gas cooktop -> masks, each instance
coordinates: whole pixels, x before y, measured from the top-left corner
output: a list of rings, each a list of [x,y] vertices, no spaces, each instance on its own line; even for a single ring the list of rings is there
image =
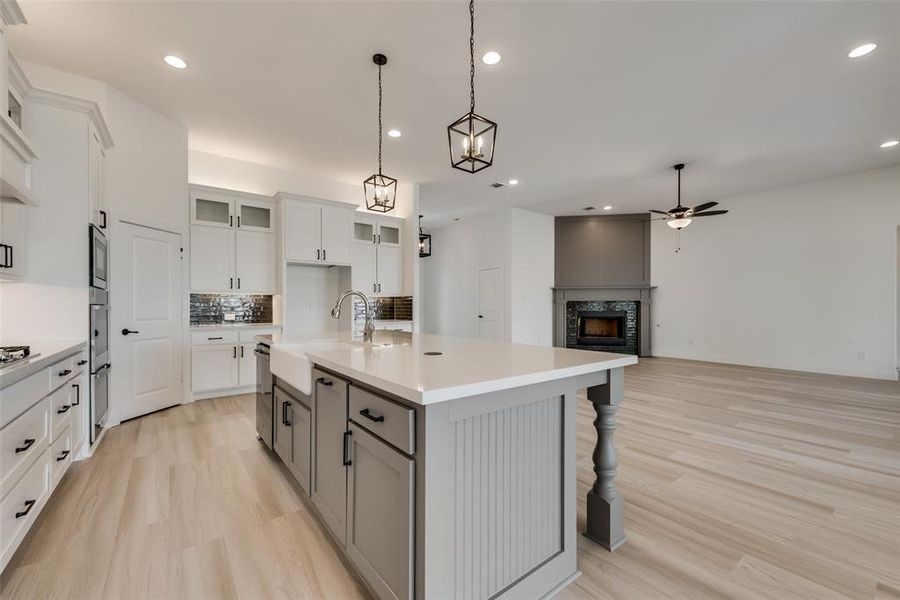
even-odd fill
[[[32,358],[38,356],[37,354],[32,354],[29,346],[0,346],[0,368],[4,367],[27,358]]]

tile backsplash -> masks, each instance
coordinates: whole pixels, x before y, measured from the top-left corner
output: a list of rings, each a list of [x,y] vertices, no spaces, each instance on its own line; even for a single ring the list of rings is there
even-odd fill
[[[246,323],[269,323],[273,322],[272,295],[226,294],[190,294],[190,325],[217,324],[233,321],[225,321],[225,313],[236,315],[233,322]]]
[[[374,312],[374,318],[377,320],[412,320],[413,304],[413,296],[404,296],[402,297],[389,297],[371,298],[370,303]],[[364,306],[362,302],[358,300],[354,300],[354,308],[355,316],[359,319],[364,318]]]

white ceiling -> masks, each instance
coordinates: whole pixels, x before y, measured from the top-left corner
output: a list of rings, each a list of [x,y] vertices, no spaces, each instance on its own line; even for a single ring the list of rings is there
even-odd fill
[[[467,2],[88,2],[21,1],[29,25],[10,29],[11,46],[18,57],[109,82],[189,127],[191,148],[285,168],[301,164],[343,181],[360,182],[376,168],[375,77],[372,53],[385,52],[385,127],[402,129],[402,139],[385,138],[385,174],[421,183],[426,213],[432,223],[500,206],[527,206],[553,214],[574,214],[583,206],[612,204],[616,213],[674,206],[673,163],[683,161],[686,205],[835,174],[900,162],[900,147],[882,151],[880,141],[900,137],[900,2],[480,2],[477,7],[476,44],[478,55],[491,48],[504,54],[499,66],[477,65],[477,111],[500,123],[494,166],[474,176],[450,169],[445,126],[468,110]],[[869,56],[850,61],[846,52],[863,41],[876,41],[880,47]],[[184,57],[190,65],[186,71],[174,71],[160,60],[168,52]],[[518,177],[521,185],[494,190],[488,184]]]

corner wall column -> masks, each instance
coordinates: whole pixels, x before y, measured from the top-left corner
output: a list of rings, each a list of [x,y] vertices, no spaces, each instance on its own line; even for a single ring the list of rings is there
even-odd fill
[[[583,535],[611,551],[615,550],[626,541],[624,529],[624,508],[622,499],[619,495],[614,482],[617,469],[617,459],[613,436],[616,427],[615,414],[624,394],[624,368],[609,369],[607,384],[587,388],[587,396],[593,405],[597,415],[594,424],[597,434],[597,440],[593,455],[594,469],[596,480],[587,495],[587,526]]]

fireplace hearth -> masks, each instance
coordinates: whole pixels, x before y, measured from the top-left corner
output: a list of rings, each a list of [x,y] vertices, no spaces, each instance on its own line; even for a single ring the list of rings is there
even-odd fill
[[[565,306],[565,346],[571,348],[641,355],[640,324],[640,302],[628,300],[584,300],[582,301],[566,301]]]

